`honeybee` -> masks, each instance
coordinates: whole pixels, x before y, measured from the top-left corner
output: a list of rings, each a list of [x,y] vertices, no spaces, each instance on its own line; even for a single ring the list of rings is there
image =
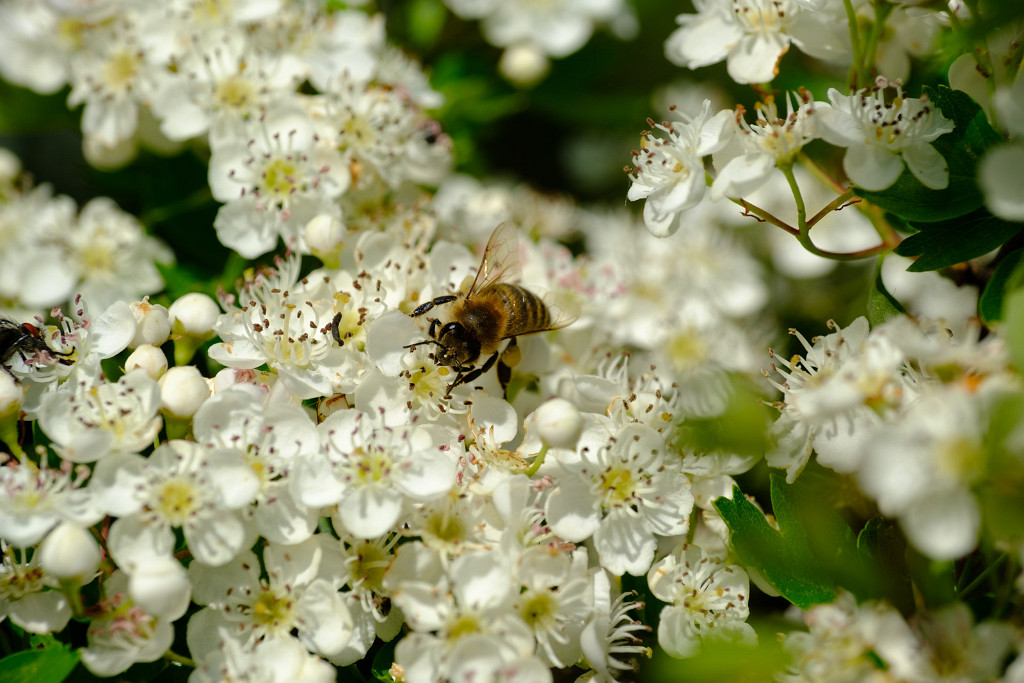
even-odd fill
[[[447,390],[448,395],[456,387],[473,381],[491,368],[499,358],[499,347],[502,341],[510,340],[506,353],[515,343],[516,337],[565,327],[576,319],[576,315],[563,307],[546,301],[532,291],[514,283],[520,272],[517,235],[512,224],[502,223],[494,231],[488,241],[476,276],[466,293],[440,296],[419,305],[412,313],[411,317],[419,317],[439,306],[451,304],[448,322],[430,317],[429,338],[406,346],[412,349],[421,344],[432,344],[439,348],[431,357],[440,365],[454,368],[458,374]],[[504,386],[509,378],[498,373]],[[476,365],[482,356],[488,357],[480,366]]]
[[[29,323],[21,323],[8,319],[0,318],[0,364],[7,373],[14,376],[7,364],[17,353],[27,363],[30,357],[44,352],[58,358],[59,362],[66,364],[72,363],[66,357],[72,355],[73,351],[67,352],[57,351],[49,347],[38,328]]]

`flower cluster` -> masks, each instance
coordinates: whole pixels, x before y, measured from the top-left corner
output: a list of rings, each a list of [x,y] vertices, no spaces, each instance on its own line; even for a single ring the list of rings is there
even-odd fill
[[[210,220],[190,233],[234,252],[215,274],[201,276],[108,197],[76,202],[30,180],[14,154],[0,149],[0,613],[4,642],[34,658],[68,649],[93,676],[140,678],[157,659],[190,669],[189,681],[383,679],[411,682],[503,680],[626,680],[653,655],[694,659],[720,650],[760,653],[774,634],[753,618],[772,595],[792,604],[779,626],[788,662],[754,675],[788,682],[846,680],[1017,680],[1024,669],[1018,614],[1024,595],[1023,307],[1017,159],[1021,93],[1018,49],[987,72],[990,101],[936,86],[911,97],[909,60],[929,53],[939,29],[971,20],[965,9],[818,0],[700,0],[663,33],[668,61],[692,69],[721,62],[733,82],[755,86],[755,106],[671,108],[665,120],[648,119],[622,190],[643,212],[586,205],[509,180],[470,176],[486,146],[473,146],[455,175],[453,151],[471,128],[454,119],[480,91],[450,82],[468,62],[438,60],[435,92],[422,65],[392,44],[395,22],[364,3],[11,0],[0,6],[0,76],[39,93],[66,92],[68,107],[80,107],[85,158],[102,169],[129,164],[139,150],[192,154],[204,162],[207,200]],[[516,85],[534,84],[606,22],[624,36],[636,19],[620,0],[444,1],[504,51],[498,69]],[[870,321],[815,283],[829,263],[883,257],[870,284],[852,267],[837,277],[869,288]],[[814,63],[818,92],[769,90],[792,47]],[[792,329],[796,354],[771,330],[825,309],[850,322],[811,339]],[[811,266],[751,234],[752,218],[801,249]],[[504,86],[519,108],[533,95]],[[444,12],[439,2],[409,12]]]

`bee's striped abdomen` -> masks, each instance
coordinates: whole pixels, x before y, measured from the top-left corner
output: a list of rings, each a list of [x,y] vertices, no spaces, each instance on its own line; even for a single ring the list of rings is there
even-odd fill
[[[505,283],[493,284],[494,293],[502,298],[509,316],[502,337],[508,338],[539,331],[549,329],[551,325],[551,316],[547,306],[540,297],[528,290],[517,285]]]

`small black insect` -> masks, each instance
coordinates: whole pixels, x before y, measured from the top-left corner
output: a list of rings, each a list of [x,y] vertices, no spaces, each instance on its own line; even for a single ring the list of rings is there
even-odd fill
[[[49,346],[43,337],[39,329],[30,323],[21,323],[0,317],[0,363],[5,371],[13,377],[13,373],[8,366],[8,362],[17,354],[23,361],[28,362],[30,357],[44,352],[58,358],[59,362],[66,365],[72,362],[65,357],[72,355],[73,351],[56,351]]]

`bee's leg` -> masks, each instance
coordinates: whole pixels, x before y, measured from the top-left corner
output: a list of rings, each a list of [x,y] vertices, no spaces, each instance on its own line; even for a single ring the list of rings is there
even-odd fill
[[[417,317],[422,315],[432,309],[433,307],[442,305],[453,301],[458,298],[457,295],[445,295],[433,299],[420,305],[412,312],[411,317]]]
[[[473,381],[489,370],[494,364],[498,358],[499,354],[495,351],[480,368],[472,369],[464,374],[460,369],[459,375],[449,388],[447,393],[450,393],[453,388],[462,384],[466,384]]]
[[[508,385],[511,379],[512,369],[518,364],[521,359],[521,352],[517,344],[516,337],[512,337],[499,358],[496,371],[499,382],[503,392],[507,396],[507,391]]]

